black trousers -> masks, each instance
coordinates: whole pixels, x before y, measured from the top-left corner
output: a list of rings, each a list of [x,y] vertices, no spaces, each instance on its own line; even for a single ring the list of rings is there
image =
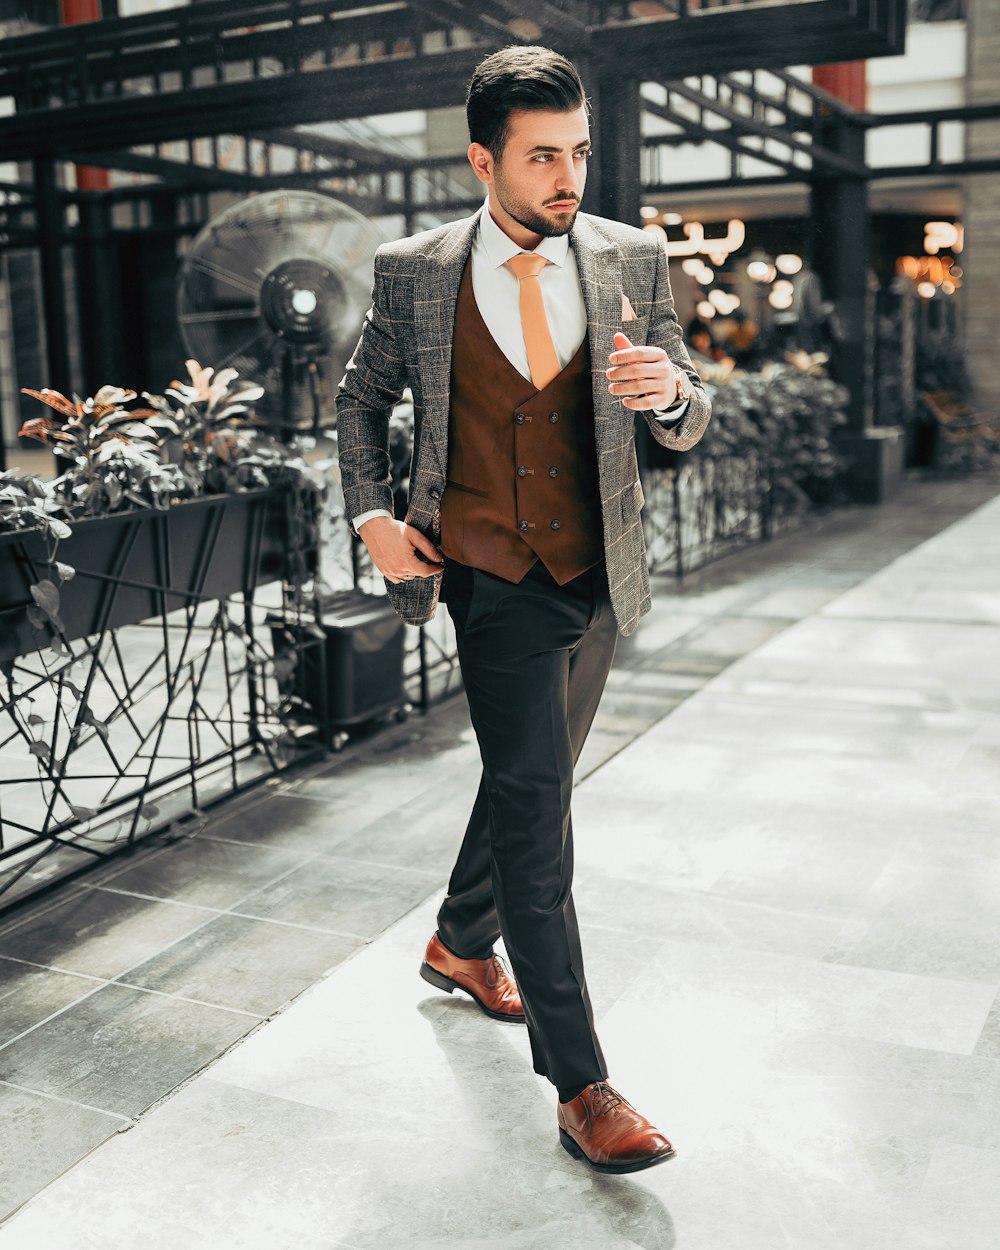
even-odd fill
[[[608,1075],[595,1031],[571,890],[573,869],[571,810],[572,776],[605,686],[618,638],[603,562],[561,588],[539,562],[519,585],[445,559],[447,605],[455,625],[461,669],[483,763],[483,777],[437,924],[439,937],[452,952],[464,958],[486,958],[502,933],[524,1006],[535,1069],[561,1090],[573,1090]]]

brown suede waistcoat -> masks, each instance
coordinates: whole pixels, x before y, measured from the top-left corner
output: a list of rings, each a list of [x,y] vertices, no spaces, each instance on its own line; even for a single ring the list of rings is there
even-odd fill
[[[603,534],[595,440],[589,343],[587,337],[568,365],[540,392],[505,357],[485,325],[473,295],[470,261],[464,271],[457,302],[451,374],[447,484],[441,502],[441,549],[447,557],[518,583],[538,558],[561,586],[603,559]]]

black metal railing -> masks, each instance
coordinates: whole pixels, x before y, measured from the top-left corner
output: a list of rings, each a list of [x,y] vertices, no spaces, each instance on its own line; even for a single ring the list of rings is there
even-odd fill
[[[290,491],[273,488],[231,497],[209,497],[159,512],[151,509],[75,523],[72,535],[59,544],[58,561],[74,575],[61,586],[58,612],[42,620],[32,590],[58,574],[51,542],[39,530],[0,534],[2,644],[0,653],[0,903],[4,908],[89,867],[176,820],[324,750],[324,715],[305,720],[287,697],[288,675],[313,647],[312,664],[324,663],[310,604],[280,580],[284,557],[294,546],[295,559],[315,564],[315,552],[304,551]],[[267,620],[276,613],[297,623],[295,646],[276,653]]]

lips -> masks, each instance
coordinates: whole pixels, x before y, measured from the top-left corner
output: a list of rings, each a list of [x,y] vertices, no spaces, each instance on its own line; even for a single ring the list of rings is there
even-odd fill
[[[577,203],[576,201],[558,201],[548,205],[549,208],[555,211],[568,211],[576,207]]]

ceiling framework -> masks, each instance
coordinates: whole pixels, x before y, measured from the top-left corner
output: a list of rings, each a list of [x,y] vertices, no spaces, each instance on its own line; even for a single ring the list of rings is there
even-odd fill
[[[546,42],[579,59],[585,71],[661,79],[726,73],[741,69],[894,54],[902,50],[906,0],[793,0],[777,4],[730,0],[706,9],[690,0],[644,4],[540,0],[528,6],[515,0],[396,0],[362,7],[354,0],[254,0],[240,5],[237,26],[231,0],[45,31],[4,41],[0,48],[0,95],[12,98],[15,110],[0,129],[0,160],[73,159],[83,151],[128,149],[138,144],[204,136],[208,117],[219,135],[461,103],[470,72],[487,51],[515,42]]]

